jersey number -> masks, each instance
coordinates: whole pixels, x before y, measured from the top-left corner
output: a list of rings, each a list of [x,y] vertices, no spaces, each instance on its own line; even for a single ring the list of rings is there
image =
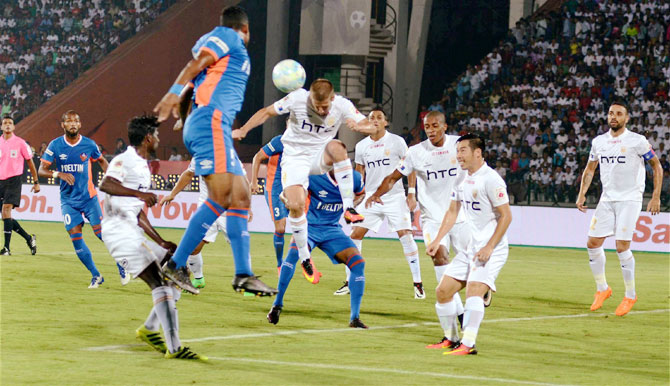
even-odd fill
[[[275,217],[279,217],[280,216],[280,212],[279,208],[275,207],[274,210],[275,213]]]
[[[69,214],[65,214],[64,217],[64,221],[65,225],[69,225],[71,222],[71,216]]]

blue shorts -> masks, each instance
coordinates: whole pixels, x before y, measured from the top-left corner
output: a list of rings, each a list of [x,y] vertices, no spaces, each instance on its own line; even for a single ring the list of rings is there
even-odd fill
[[[309,225],[308,227],[308,245],[311,251],[316,247],[317,247],[323,251],[331,260],[335,264],[342,264],[335,257],[336,254],[349,248],[357,248],[350,237],[345,234],[341,226],[337,225]]]
[[[288,211],[284,204],[280,199],[279,196],[281,193],[281,191],[278,192],[274,191],[269,191],[266,189],[264,193],[265,198],[269,208],[270,208],[271,214],[273,221],[277,221],[286,218],[288,215]]]
[[[86,202],[81,204],[73,205],[69,203],[65,203],[61,202],[61,209],[66,230],[69,231],[73,228],[84,223],[84,216],[92,226],[98,227],[101,223],[102,217],[102,213],[99,201],[96,195]]]
[[[231,123],[224,120],[222,112],[210,106],[204,106],[196,109],[189,115],[184,125],[183,140],[185,145],[195,160],[195,174],[201,176],[213,174],[230,173],[235,175],[244,176],[242,165],[233,146]]]

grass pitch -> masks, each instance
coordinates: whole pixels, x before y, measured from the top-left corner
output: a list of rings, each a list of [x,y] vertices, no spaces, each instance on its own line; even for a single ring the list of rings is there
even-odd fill
[[[84,236],[106,281],[99,290],[88,290],[89,274],[76,257],[61,223],[24,222],[24,228],[38,236],[38,254],[32,257],[18,235],[12,237],[12,255],[0,258],[1,291],[1,384],[214,384],[433,384],[453,382],[464,384],[584,384],[667,385],[670,381],[669,306],[670,254],[636,253],[638,301],[630,315],[616,318],[612,313],[624,295],[623,283],[616,255],[608,251],[607,275],[614,294],[599,312],[589,312],[594,286],[585,250],[512,247],[509,260],[497,280],[498,290],[481,326],[477,343],[479,356],[447,358],[438,350],[425,350],[424,345],[438,341],[442,335],[434,310],[436,279],[429,258],[422,254],[422,276],[428,295],[426,300],[413,300],[412,280],[398,241],[366,240],[362,246],[366,263],[366,289],[360,318],[372,328],[366,331],[348,328],[349,296],[332,296],[344,278],[343,266],[333,266],[320,251],[314,255],[318,269],[324,274],[319,285],[310,285],[297,271],[287,294],[279,325],[269,325],[265,318],[273,300],[241,296],[231,290],[233,264],[230,249],[222,238],[203,250],[207,286],[199,296],[184,295],[178,303],[182,343],[211,358],[208,364],[166,359],[134,338],[134,330],[144,321],[153,303],[148,287],[138,279],[122,288],[112,259],[87,226]],[[272,235],[254,234],[251,239],[254,271],[270,284],[277,284]],[[178,242],[183,230],[162,229],[164,237]]]

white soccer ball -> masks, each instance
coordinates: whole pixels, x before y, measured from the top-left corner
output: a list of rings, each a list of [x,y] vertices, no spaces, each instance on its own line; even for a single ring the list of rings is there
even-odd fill
[[[275,86],[281,91],[285,93],[289,93],[303,86],[306,79],[306,74],[304,68],[296,61],[291,59],[287,59],[281,61],[274,66],[272,73],[272,79]]]

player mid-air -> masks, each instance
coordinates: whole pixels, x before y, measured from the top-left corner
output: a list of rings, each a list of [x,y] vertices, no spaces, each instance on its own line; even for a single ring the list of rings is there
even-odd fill
[[[244,138],[249,131],[275,116],[289,114],[287,129],[282,136],[281,141],[284,147],[281,165],[284,203],[289,211],[289,221],[301,261],[309,259],[308,238],[308,221],[304,212],[305,201],[310,175],[319,175],[333,170],[344,207],[344,218],[349,223],[358,223],[364,219],[354,210],[354,202],[352,168],[345,145],[341,141],[334,139],[341,125],[346,124],[351,130],[365,134],[372,134],[376,129],[354,106],[348,99],[335,94],[332,83],[326,79],[317,79],[311,83],[309,91],[299,88],[273,104],[258,111],[239,129],[233,132],[233,138],[238,139]]]
[[[287,211],[286,207],[280,198],[283,189],[281,179],[281,161],[283,153],[283,145],[281,141],[281,136],[276,136],[258,151],[253,158],[252,167],[252,175],[250,183],[250,187],[252,194],[258,192],[260,188],[258,184],[258,175],[261,163],[267,159],[267,168],[264,195],[271,214],[275,229],[273,240],[274,244],[277,263],[278,275],[283,260],[284,238],[286,223]],[[317,271],[311,258],[307,258],[301,262],[303,274],[307,280],[314,284],[318,283],[320,279],[321,273]]]
[[[635,288],[635,261],[630,246],[642,205],[645,182],[645,160],[649,162],[653,170],[653,190],[652,197],[647,206],[647,210],[653,215],[660,213],[660,200],[663,171],[659,160],[645,136],[629,131],[626,127],[630,117],[628,107],[622,102],[614,102],[609,106],[608,119],[609,131],[593,139],[588,162],[582,176],[581,184],[576,204],[580,211],[586,212],[586,194],[594,176],[596,168],[600,165],[600,177],[602,185],[602,194],[592,218],[588,233],[587,249],[589,257],[589,262],[597,288],[590,310],[594,311],[602,307],[604,301],[612,295],[612,289],[608,286],[605,274],[606,256],[602,246],[606,237],[614,235],[616,242],[616,249],[622,271],[625,288],[624,298],[615,311],[615,315],[622,316],[629,312],[637,300]]]
[[[195,175],[203,176],[209,193],[208,198],[193,215],[174,255],[166,264],[163,271],[183,288],[192,292],[197,290],[190,281],[187,263],[189,256],[202,240],[207,231],[222,213],[226,213],[228,237],[231,243],[235,265],[235,276],[231,284],[236,291],[245,291],[261,295],[273,295],[275,291],[257,278],[253,273],[249,257],[250,243],[248,228],[250,201],[249,186],[234,148],[231,133],[232,122],[242,106],[246,85],[250,72],[250,62],[246,47],[249,41],[249,21],[246,12],[237,6],[223,8],[220,25],[201,37],[192,48],[193,59],[186,64],[168,92],[155,107],[159,121],[166,120],[171,113],[175,118],[179,118],[180,96],[189,83],[193,83],[194,108],[184,123],[183,141],[195,160]]]
[[[128,125],[128,137],[130,145],[126,151],[112,159],[99,189],[106,194],[104,202],[105,215],[102,222],[102,235],[104,243],[112,257],[132,275],[141,278],[151,288],[153,307],[148,318],[136,331],[136,336],[158,351],[164,354],[165,358],[207,360],[207,357],[195,353],[188,348],[182,346],[179,337],[179,321],[176,304],[181,292],[164,280],[160,267],[161,261],[169,256],[169,251],[176,250],[176,245],[163,239],[151,225],[142,209],[146,204],[149,208],[157,203],[156,195],[147,191],[151,184],[151,175],[147,162],[149,154],[155,152],[159,143],[157,118],[149,116],[132,118]],[[160,336],[159,325],[163,327],[165,342]],[[145,232],[153,241],[146,239]]]
[[[339,222],[343,212],[343,204],[337,181],[334,178],[334,171],[326,174],[309,177],[308,200],[308,209],[307,216],[309,224],[309,232],[308,247],[310,251],[316,247],[324,251],[334,264],[345,264],[351,271],[349,288],[351,293],[350,304],[351,309],[349,326],[353,328],[368,328],[360,319],[360,307],[364,291],[365,283],[364,269],[365,261],[352,241],[344,232]],[[270,323],[277,324],[283,307],[283,299],[289,284],[293,276],[299,257],[296,244],[292,241],[290,250],[281,268],[277,295],[267,318]],[[364,187],[361,176],[358,172],[353,172],[353,178],[355,195],[363,197]]]

